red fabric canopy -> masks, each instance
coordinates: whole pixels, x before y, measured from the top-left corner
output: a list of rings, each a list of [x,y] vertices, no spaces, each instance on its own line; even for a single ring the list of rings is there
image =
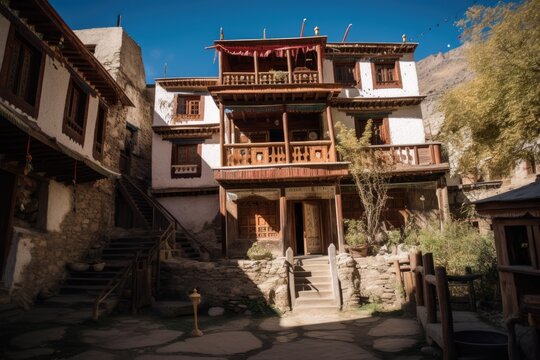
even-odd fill
[[[277,45],[255,46],[246,47],[244,46],[224,46],[220,44],[216,45],[216,49],[233,55],[248,56],[253,56],[256,50],[258,57],[268,57],[272,54],[278,57],[286,57],[286,51],[290,50],[292,56],[296,56],[300,52],[304,52],[313,51],[316,49],[316,45],[305,45],[289,46]]]

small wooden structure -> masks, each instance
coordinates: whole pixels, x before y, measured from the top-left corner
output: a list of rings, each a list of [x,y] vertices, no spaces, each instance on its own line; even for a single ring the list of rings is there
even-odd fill
[[[540,318],[540,306],[538,306],[540,295],[540,179],[538,176],[536,182],[505,193],[475,202],[477,212],[481,215],[491,217],[496,247],[503,308],[503,313],[508,325],[511,340],[515,338],[514,325],[519,322],[527,324],[532,328],[534,348],[536,352],[536,356],[540,356],[540,349],[538,337],[540,330],[540,322],[534,320]]]

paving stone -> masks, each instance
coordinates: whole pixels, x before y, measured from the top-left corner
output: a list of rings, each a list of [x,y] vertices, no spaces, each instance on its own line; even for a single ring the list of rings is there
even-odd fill
[[[228,331],[241,330],[245,328],[250,325],[251,322],[250,319],[249,319],[244,318],[236,320],[230,321],[218,326],[210,327],[203,329],[203,332],[207,333],[211,331],[213,332],[216,331]]]
[[[337,330],[339,331],[307,331],[304,335],[308,337],[329,340],[346,341],[350,342],[355,341],[351,332],[347,331]]]
[[[412,336],[419,335],[421,330],[419,325],[417,321],[413,319],[396,319],[392,318],[387,320],[373,328],[368,332],[368,335],[373,336]]]
[[[295,333],[287,333],[289,334],[278,335],[276,338],[276,342],[281,343],[283,343],[291,341],[297,338],[299,334]]]
[[[64,335],[66,327],[55,327],[46,329],[29,332],[23,334],[11,339],[10,344],[15,347],[22,349],[27,349],[40,346],[48,342],[53,341],[60,340]]]
[[[380,351],[387,352],[399,352],[413,346],[417,343],[417,340],[409,338],[399,338],[383,337],[374,340],[373,344],[373,348]]]
[[[232,331],[228,332],[218,333],[205,335],[201,337],[191,338],[184,341],[174,343],[157,350],[158,353],[165,353],[184,352],[197,353],[209,355],[225,355],[243,353],[262,347],[262,341],[249,332],[245,331]]]
[[[87,343],[107,349],[116,350],[133,349],[161,345],[172,341],[183,335],[183,332],[163,329],[149,331],[151,332],[140,333],[140,329],[145,330],[144,327],[137,326],[137,328],[121,330],[117,329],[103,330],[91,330],[83,333],[83,341]]]
[[[248,360],[264,360],[287,359],[293,358],[297,360],[329,359],[336,360],[363,360],[378,359],[375,355],[369,352],[355,344],[344,342],[322,340],[306,339],[297,341],[277,344],[268,349],[248,358]]]
[[[220,307],[211,307],[208,311],[208,315],[211,316],[220,316],[224,314],[225,310],[224,308]]]
[[[342,330],[346,329],[346,325],[339,323],[327,323],[325,324],[316,324],[307,326],[303,326],[302,328],[307,331],[320,330]]]
[[[39,348],[35,349],[30,349],[18,352],[9,352],[6,354],[8,359],[18,360],[21,359],[28,359],[41,356],[50,355],[54,353],[54,349],[48,348]]]
[[[135,360],[227,360],[226,358],[218,357],[202,357],[194,356],[174,355],[143,355],[135,358]]]
[[[116,357],[112,354],[100,351],[96,351],[92,350],[91,351],[87,351],[76,355],[67,359],[68,360],[112,360]]]
[[[368,317],[366,317],[358,319],[354,321],[355,325],[363,326],[377,321],[380,320],[380,317],[372,316]]]
[[[266,331],[275,332],[286,330],[281,324],[281,319],[277,317],[273,317],[265,319],[259,324],[259,328]]]

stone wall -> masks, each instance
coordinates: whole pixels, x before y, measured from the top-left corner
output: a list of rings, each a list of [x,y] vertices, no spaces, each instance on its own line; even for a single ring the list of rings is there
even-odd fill
[[[202,295],[202,304],[208,306],[220,306],[233,311],[240,312],[248,309],[248,303],[264,299],[267,303],[276,307],[281,311],[289,311],[289,304],[287,280],[287,267],[284,257],[273,260],[252,261],[248,260],[224,260],[213,262],[198,262],[185,259],[175,259],[163,263],[162,270],[162,290],[185,300],[193,288],[197,288]]]
[[[402,292],[401,285],[397,282],[392,261],[399,258],[395,256],[381,255],[357,258],[345,253],[337,256],[338,275],[341,286],[343,303],[343,310],[351,309],[363,303],[381,303],[386,306],[399,307],[401,303]]]
[[[113,226],[114,202],[114,181],[107,179],[90,183],[76,185],[75,206],[65,216],[60,226],[60,231],[43,232],[34,230],[15,228],[13,246],[16,255],[12,260],[14,264],[13,283],[11,289],[11,294],[14,301],[21,306],[27,308],[31,305],[35,297],[39,295],[46,297],[55,293],[66,274],[66,263],[82,259],[91,247],[99,242],[104,234],[104,230]]]

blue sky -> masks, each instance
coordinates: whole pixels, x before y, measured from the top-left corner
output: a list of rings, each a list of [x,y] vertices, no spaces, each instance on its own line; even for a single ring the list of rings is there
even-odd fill
[[[241,38],[262,38],[265,27],[268,38],[298,36],[303,18],[307,18],[305,35],[313,35],[314,26],[320,27],[320,35],[328,35],[328,41],[340,42],[348,24],[353,23],[347,41],[385,42],[390,41],[400,41],[403,33],[420,44],[416,52],[416,60],[459,46],[459,30],[453,24],[455,20],[461,18],[468,7],[476,3],[494,6],[495,0],[448,0],[364,1],[274,0],[270,1],[244,0],[152,0],[81,0],[77,1],[59,0],[50,0],[53,6],[73,29],[115,26],[117,15],[122,13],[122,26],[142,48],[148,84],[153,83],[153,79],[163,76],[164,63],[167,63],[167,76],[217,76],[217,63],[213,63],[214,51],[203,49],[219,37],[219,27],[223,27],[226,39]]]

